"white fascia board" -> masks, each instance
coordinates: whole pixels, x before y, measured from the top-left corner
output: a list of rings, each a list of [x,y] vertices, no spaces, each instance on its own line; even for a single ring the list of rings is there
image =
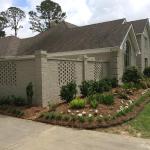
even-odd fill
[[[127,38],[130,32],[131,31],[132,31],[134,40],[134,44],[136,45],[136,49],[139,54],[140,50],[136,36],[135,32],[134,31],[133,25],[131,24],[123,40],[121,44],[120,49],[123,49],[123,45]]]

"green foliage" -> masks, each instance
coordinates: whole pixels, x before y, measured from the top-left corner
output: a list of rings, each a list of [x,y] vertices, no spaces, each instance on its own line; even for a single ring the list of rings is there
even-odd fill
[[[101,93],[105,92],[110,91],[112,87],[111,83],[109,79],[105,79],[95,82],[94,89],[95,87],[95,93]]]
[[[4,97],[0,99],[0,105],[12,105],[21,106],[25,106],[26,104],[25,98],[24,100],[22,97],[15,97],[13,94],[12,96]]]
[[[20,97],[18,97],[12,96],[12,97],[14,104],[14,105],[19,106],[25,106],[26,104],[26,100],[24,98]]]
[[[0,31],[0,38],[3,37],[5,37],[6,34],[5,31]]]
[[[91,81],[93,80],[89,81],[83,81],[81,85],[80,86],[79,85],[82,96],[86,97],[91,95],[95,93],[94,85],[95,81]]]
[[[31,81],[26,88],[26,91],[28,103],[30,105],[32,105],[33,91],[33,85]]]
[[[143,73],[146,77],[150,77],[150,67],[146,67],[143,72]]]
[[[24,11],[19,8],[15,7],[12,7],[8,8],[5,12],[1,12],[1,16],[5,18],[6,21],[7,19],[7,27],[9,27],[13,30],[15,31],[15,36],[17,36],[17,33],[19,29],[23,27],[23,26],[20,25],[20,23],[26,16]]]
[[[135,83],[131,82],[129,83],[124,83],[122,86],[123,89],[138,89],[142,88],[142,87],[141,83]]]
[[[105,96],[103,93],[102,97],[102,101],[101,99],[102,103],[102,104],[107,105],[113,105],[114,103],[114,96],[110,94],[106,94]]]
[[[17,117],[22,117],[24,114],[24,112],[20,110],[16,109],[13,109],[12,111],[12,115],[13,114]]]
[[[135,83],[139,83],[142,78],[142,75],[136,67],[130,67],[126,69],[123,75],[123,78],[122,79],[124,83],[128,83],[131,82]]]
[[[94,120],[94,116],[90,116],[92,117],[87,117],[87,121],[90,123],[92,123]]]
[[[9,97],[2,97],[0,100],[0,105],[10,105],[14,103],[11,97],[7,96]]]
[[[78,118],[79,122],[84,123],[86,120],[87,119],[83,116],[79,116]]]
[[[95,103],[96,100],[97,102],[97,103],[107,105],[112,105],[114,102],[114,96],[111,94],[97,94],[93,95],[89,97],[88,96],[88,101],[91,105],[91,103]],[[96,105],[98,104],[94,104]]]
[[[0,17],[0,37],[5,37],[5,31],[3,31],[7,26],[7,22],[6,18],[5,18],[1,16]]]
[[[76,87],[77,87],[75,82],[71,82],[69,83],[65,86],[62,86],[60,93],[61,99],[67,102],[69,102],[73,100],[76,96],[77,91]]]
[[[86,101],[83,99],[77,98],[75,99],[70,102],[70,107],[74,109],[81,109],[85,107]]]
[[[57,3],[54,2],[50,0],[43,0],[45,1],[41,2],[40,6],[36,6],[36,12],[32,11],[29,12],[30,19],[30,23],[31,25],[30,29],[36,32],[43,32],[51,28],[52,23],[55,24],[59,23],[59,22],[63,21],[66,15],[66,13],[62,12],[61,6]]]
[[[71,116],[69,115],[63,115],[62,118],[62,120],[66,121],[70,121],[71,120]]]
[[[93,99],[90,103],[90,106],[94,109],[96,109],[97,108],[99,103],[98,102],[95,98],[94,101]]]
[[[97,81],[92,81],[94,80],[88,81],[83,81],[81,85],[80,86],[79,85],[82,96],[86,97],[92,95],[96,93],[101,93],[106,92],[111,90],[111,88],[114,88],[118,86],[118,82],[117,79],[113,78],[115,79],[105,79]]]
[[[129,126],[134,129],[134,131],[138,132],[136,133],[141,133],[141,136],[145,138],[150,138],[150,104],[147,104],[142,112],[132,121],[127,124],[131,125]]]

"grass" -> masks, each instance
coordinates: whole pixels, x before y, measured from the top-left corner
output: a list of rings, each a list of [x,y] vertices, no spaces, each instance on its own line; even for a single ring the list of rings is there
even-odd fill
[[[139,135],[144,138],[150,138],[150,102],[145,108],[137,117],[137,118],[127,124],[131,127],[129,132],[134,135],[135,133],[136,132],[142,135]]]

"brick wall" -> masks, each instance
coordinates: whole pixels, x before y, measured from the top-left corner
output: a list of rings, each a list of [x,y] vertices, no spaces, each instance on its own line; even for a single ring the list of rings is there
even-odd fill
[[[111,57],[111,59],[103,61],[85,56],[80,59],[58,58],[53,58],[49,57],[45,51],[37,51],[34,56],[14,57],[6,57],[0,60],[0,97],[13,95],[18,96],[22,96],[20,97],[26,98],[26,89],[27,85],[31,82],[33,83],[34,91],[33,105],[47,106],[48,102],[55,103],[60,100],[59,95],[61,86],[65,85],[72,80],[76,81],[77,85],[80,85],[83,80],[97,80],[103,78],[110,77],[110,70],[114,70],[112,75],[118,75],[117,71],[117,60],[118,56],[115,52]]]

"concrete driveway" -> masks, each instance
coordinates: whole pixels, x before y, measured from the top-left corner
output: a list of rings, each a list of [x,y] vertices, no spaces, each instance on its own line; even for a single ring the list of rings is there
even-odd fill
[[[122,136],[97,132],[93,131],[82,130],[78,130],[48,125],[44,124],[25,120],[18,119],[6,116],[0,115],[0,150],[150,150],[150,140],[147,140],[134,138]]]

